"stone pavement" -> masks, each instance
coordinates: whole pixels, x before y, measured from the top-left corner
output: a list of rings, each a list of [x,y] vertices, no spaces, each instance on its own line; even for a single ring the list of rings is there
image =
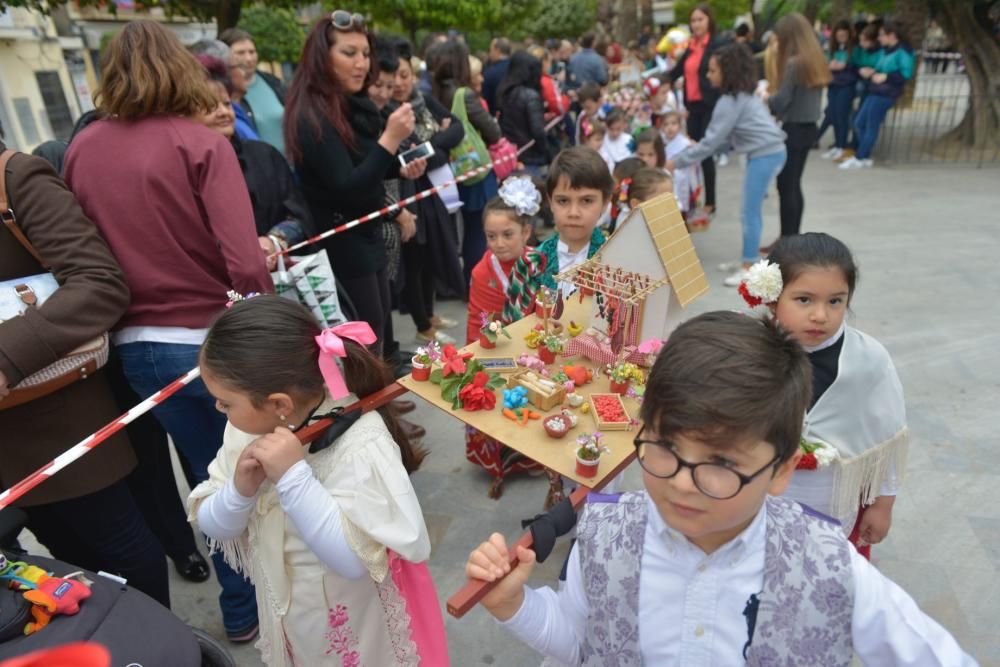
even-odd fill
[[[804,231],[826,231],[849,243],[860,265],[861,275],[851,323],[881,340],[892,354],[905,388],[913,443],[905,484],[896,506],[894,526],[886,542],[874,549],[876,565],[905,589],[985,665],[1000,665],[1000,510],[996,489],[1000,486],[1000,312],[989,305],[1000,282],[1000,190],[997,171],[952,168],[839,171],[813,152],[805,175],[806,211]],[[457,420],[423,403],[414,418],[429,430],[424,444],[432,453],[412,479],[424,509],[434,548],[430,566],[442,603],[463,584],[463,565],[470,550],[496,529],[510,538],[520,534],[520,520],[540,512],[547,485],[545,479],[521,476],[509,480],[500,501],[487,498],[488,475],[465,461],[463,431]],[[691,306],[690,313],[740,307],[734,290],[723,287],[716,264],[737,258],[740,245],[738,210],[742,172],[737,160],[719,171],[720,211],[710,230],[694,238],[712,284],[711,292]],[[462,666],[523,667],[540,663],[538,655],[504,633],[480,607],[461,620],[445,616],[453,665]],[[171,569],[174,611],[187,621],[223,637],[214,583],[192,584],[179,580]],[[535,584],[553,584],[567,547],[564,543],[536,573]],[[777,236],[777,197],[773,193],[766,203],[764,243]],[[444,302],[438,312],[463,322],[452,334],[459,338],[464,332],[464,303]],[[232,649],[240,666],[255,667],[260,663],[255,650],[248,646]],[[397,316],[397,336],[409,350],[414,332],[410,318]],[[639,488],[641,479],[633,466],[626,475],[626,488]]]

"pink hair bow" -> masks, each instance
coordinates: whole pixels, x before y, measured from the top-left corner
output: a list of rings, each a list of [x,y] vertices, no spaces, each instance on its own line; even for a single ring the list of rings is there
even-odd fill
[[[362,345],[370,345],[377,341],[377,337],[367,322],[349,322],[325,329],[314,339],[320,348],[319,365],[323,377],[331,396],[335,400],[343,398],[349,394],[346,384],[337,361],[338,357],[342,358],[347,356],[343,338],[350,339]]]

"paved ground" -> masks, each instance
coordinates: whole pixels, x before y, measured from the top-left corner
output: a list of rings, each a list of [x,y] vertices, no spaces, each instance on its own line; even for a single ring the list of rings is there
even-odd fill
[[[828,231],[850,244],[861,266],[861,282],[853,307],[853,324],[882,340],[892,354],[904,384],[914,439],[906,483],[896,506],[895,523],[886,543],[875,549],[875,563],[914,596],[920,605],[957,636],[962,645],[985,665],[1000,665],[1000,639],[995,626],[1000,616],[1000,507],[995,490],[1000,486],[1000,420],[997,410],[1000,385],[1000,311],[990,305],[1000,282],[1000,255],[998,171],[963,169],[874,169],[843,173],[813,154],[806,173],[806,230]],[[451,417],[424,404],[415,418],[429,429],[425,444],[433,453],[412,479],[422,502],[434,547],[430,565],[442,602],[463,584],[462,568],[468,552],[494,529],[513,537],[521,531],[519,521],[540,511],[547,483],[541,478],[512,478],[499,502],[487,498],[488,477],[465,461],[461,426]],[[737,163],[720,170],[720,214],[709,232],[696,236],[696,244],[712,283],[712,291],[691,307],[691,313],[739,307],[733,290],[722,287],[716,264],[736,258],[739,249],[738,196],[742,173]],[[461,620],[446,617],[452,663],[459,666],[523,667],[540,663],[538,656],[502,632],[485,612],[478,608]],[[214,583],[192,585],[173,577],[174,610],[185,620],[222,636]],[[536,571],[538,584],[551,583],[566,546]],[[777,235],[777,197],[772,195],[765,208],[767,242]],[[241,667],[261,664],[251,646],[233,649]],[[414,332],[410,318],[397,318],[399,337],[406,347]],[[462,320],[462,304],[451,302],[441,304],[440,313]],[[626,488],[638,488],[640,479],[633,469],[626,476]],[[463,326],[451,333],[462,336]]]

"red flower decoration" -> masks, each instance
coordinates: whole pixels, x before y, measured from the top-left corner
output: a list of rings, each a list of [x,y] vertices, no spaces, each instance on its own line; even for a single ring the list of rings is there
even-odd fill
[[[814,454],[810,452],[804,452],[803,455],[797,464],[795,470],[816,470],[818,467],[818,462]]]
[[[738,293],[742,296],[746,303],[751,307],[755,307],[760,305],[764,302],[760,297],[756,297],[750,294],[745,282],[741,282],[738,289]]]
[[[454,345],[447,345],[443,348],[442,371],[444,378],[454,374],[460,375],[466,373],[466,366],[465,361],[473,356],[472,352],[459,353]]]
[[[491,410],[496,406],[496,396],[493,390],[487,388],[490,377],[487,373],[480,371],[475,374],[473,381],[461,389],[459,393],[459,398],[462,402],[464,409],[468,411]]]

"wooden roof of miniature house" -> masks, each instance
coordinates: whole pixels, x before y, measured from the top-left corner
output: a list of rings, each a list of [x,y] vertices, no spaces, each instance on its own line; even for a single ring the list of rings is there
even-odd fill
[[[680,304],[684,307],[709,290],[708,281],[673,194],[668,193],[652,199],[639,205],[625,221],[606,242],[602,250],[609,247],[627,225],[637,223],[633,219],[639,217],[645,225],[666,273],[670,284]]]

